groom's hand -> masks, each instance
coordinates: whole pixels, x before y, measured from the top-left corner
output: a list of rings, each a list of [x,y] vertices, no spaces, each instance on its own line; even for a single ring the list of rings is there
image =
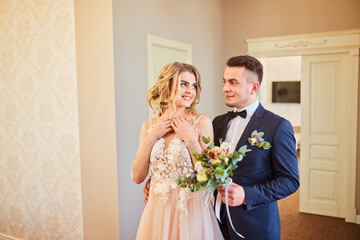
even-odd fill
[[[239,206],[245,203],[245,193],[243,187],[233,182],[231,188],[229,185],[228,192],[228,205],[233,207],[238,206]],[[221,199],[224,204],[226,204],[225,193],[225,186],[219,186],[217,189],[218,191],[221,195]]]
[[[145,185],[143,189],[144,195],[144,200],[145,204],[147,204],[149,195],[150,184],[151,182],[151,178],[149,178],[147,182],[146,181]]]

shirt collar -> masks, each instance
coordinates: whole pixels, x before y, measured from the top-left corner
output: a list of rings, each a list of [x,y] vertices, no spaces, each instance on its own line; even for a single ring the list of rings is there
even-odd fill
[[[246,119],[250,119],[258,107],[259,106],[259,102],[257,99],[256,101],[244,108],[240,110],[238,110],[238,109],[234,107],[233,111],[235,112],[239,112],[245,110],[246,110],[247,114],[247,115]]]

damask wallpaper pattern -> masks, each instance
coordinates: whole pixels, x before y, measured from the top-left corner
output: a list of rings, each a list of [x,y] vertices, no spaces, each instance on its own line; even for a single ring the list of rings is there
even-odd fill
[[[43,0],[0,0],[0,233],[23,239],[83,239],[82,207],[81,202],[81,187],[78,122],[74,20],[74,2],[70,0],[59,1]]]

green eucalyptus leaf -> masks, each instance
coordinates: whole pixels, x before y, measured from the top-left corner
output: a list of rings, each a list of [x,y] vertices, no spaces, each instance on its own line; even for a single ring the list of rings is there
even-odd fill
[[[218,185],[217,181],[213,178],[209,181],[209,185],[211,190],[215,190],[218,186]]]
[[[260,148],[264,146],[265,142],[263,140],[261,143],[260,141],[258,147]]]
[[[273,146],[269,145],[268,147],[264,147],[264,149],[269,149]]]
[[[178,185],[182,183],[183,179],[181,175],[180,174],[177,180],[177,183]]]
[[[263,132],[258,132],[258,134],[261,138],[265,135],[264,134]]]
[[[233,157],[234,159],[238,159],[240,155],[238,155],[240,154],[236,151],[233,152]]]
[[[246,151],[247,152],[251,152],[252,150],[251,149],[247,149],[245,150],[243,155],[245,156]]]
[[[202,141],[206,144],[208,144],[210,141],[210,137],[206,138],[207,137],[202,136]]]
[[[227,173],[225,174],[221,177],[221,181],[224,182],[225,182],[226,178],[227,180],[228,174]]]
[[[216,179],[220,179],[225,173],[224,169],[220,167],[217,167],[214,172],[214,175]]]
[[[247,149],[247,145],[242,145],[244,146],[240,147],[239,151],[241,152],[245,152]],[[250,138],[249,137],[249,139],[250,139]]]
[[[208,155],[207,157],[205,154],[201,156],[201,159],[202,161],[206,161],[206,163],[208,159]]]
[[[257,130],[254,130],[251,134],[251,139],[254,135],[258,134]]]
[[[215,182],[213,185],[212,183],[209,187],[210,190],[213,191],[217,189],[217,185]]]

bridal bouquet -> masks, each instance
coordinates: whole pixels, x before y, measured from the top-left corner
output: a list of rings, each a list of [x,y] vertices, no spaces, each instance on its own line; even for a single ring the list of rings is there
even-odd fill
[[[192,192],[196,192],[201,191],[207,189],[214,191],[218,186],[226,183],[229,177],[233,177],[233,172],[237,167],[237,162],[241,161],[247,152],[252,150],[247,149],[247,145],[242,146],[239,150],[232,153],[228,154],[229,144],[226,142],[222,142],[221,147],[214,146],[212,142],[207,148],[204,148],[200,154],[195,152],[193,154],[197,161],[194,168],[194,171],[192,172],[190,177],[184,177],[180,176],[177,180],[177,185],[183,188],[189,187]],[[210,137],[206,138],[202,136],[202,140],[205,144],[209,144],[211,140]]]

